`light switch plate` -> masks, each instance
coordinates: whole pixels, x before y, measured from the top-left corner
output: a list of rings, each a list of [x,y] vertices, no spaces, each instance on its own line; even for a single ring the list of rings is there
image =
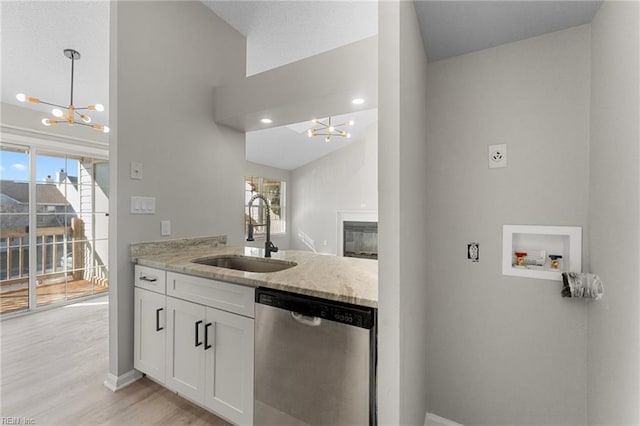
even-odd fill
[[[133,214],[155,214],[155,205],[156,201],[155,197],[150,197],[132,196],[131,201],[130,212]]]
[[[131,167],[130,172],[130,178],[133,179],[141,180],[143,177],[143,167],[142,163],[138,162],[131,162],[130,167]]]

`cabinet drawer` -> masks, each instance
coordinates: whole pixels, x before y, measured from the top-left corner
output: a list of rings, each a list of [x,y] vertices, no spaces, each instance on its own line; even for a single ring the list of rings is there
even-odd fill
[[[166,290],[166,273],[165,271],[143,266],[139,265],[135,265],[135,286],[159,293],[165,294]]]
[[[252,318],[254,317],[254,288],[245,286],[171,272],[167,272],[167,295],[173,296],[179,298]]]

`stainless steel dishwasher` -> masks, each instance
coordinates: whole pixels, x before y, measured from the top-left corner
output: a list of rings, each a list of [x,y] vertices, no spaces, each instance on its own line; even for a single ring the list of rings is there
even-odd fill
[[[376,424],[375,374],[376,370],[376,309],[320,299],[271,289],[257,288],[256,293],[255,338],[255,424],[284,426],[301,425],[324,425],[339,426]]]

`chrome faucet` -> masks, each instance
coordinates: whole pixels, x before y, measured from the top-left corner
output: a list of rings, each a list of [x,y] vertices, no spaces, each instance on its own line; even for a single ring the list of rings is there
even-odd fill
[[[253,232],[254,226],[266,226],[265,256],[267,258],[271,257],[271,252],[278,252],[278,247],[273,244],[270,239],[270,209],[268,201],[266,197],[261,194],[255,194],[249,201],[248,205],[249,209],[249,220],[247,233],[247,237],[246,241],[254,241]],[[253,202],[259,198],[264,201],[265,205],[266,213],[266,224],[253,224],[251,217],[251,209]]]

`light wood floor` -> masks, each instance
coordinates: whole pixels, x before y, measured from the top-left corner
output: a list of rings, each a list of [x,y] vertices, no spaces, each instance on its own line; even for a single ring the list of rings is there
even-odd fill
[[[228,425],[224,421],[145,378],[115,393],[107,389],[103,384],[108,367],[108,312],[107,297],[103,296],[89,301],[10,319],[0,322],[0,417],[19,417],[22,425],[31,420],[36,425]]]

